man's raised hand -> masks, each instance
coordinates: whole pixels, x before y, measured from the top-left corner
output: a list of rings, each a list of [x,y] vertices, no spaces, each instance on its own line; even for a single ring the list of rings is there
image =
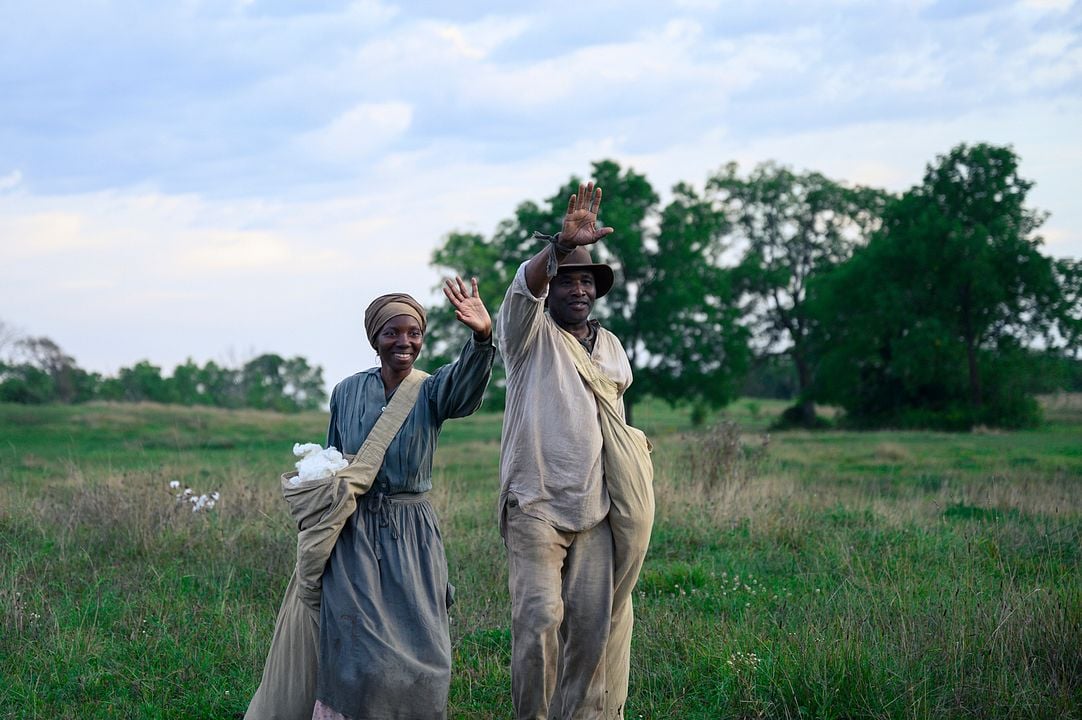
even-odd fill
[[[597,214],[601,203],[602,193],[601,188],[595,188],[593,182],[584,185],[580,184],[577,194],[570,195],[567,212],[564,218],[559,240],[560,244],[568,247],[593,244],[614,231],[612,227],[604,227],[600,228],[596,227]]]

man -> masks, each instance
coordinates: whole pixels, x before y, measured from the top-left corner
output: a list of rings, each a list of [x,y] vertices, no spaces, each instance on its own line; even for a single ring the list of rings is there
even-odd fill
[[[512,617],[512,696],[517,719],[622,717],[627,688],[631,625],[631,591],[645,555],[653,513],[652,475],[645,436],[624,424],[622,394],[632,381],[631,367],[620,341],[590,316],[594,301],[609,292],[615,280],[610,266],[593,263],[586,247],[613,232],[613,228],[595,226],[602,193],[590,183],[570,197],[561,231],[542,250],[520,267],[498,314],[499,345],[507,368],[507,397],[501,449],[500,527],[508,551]]]

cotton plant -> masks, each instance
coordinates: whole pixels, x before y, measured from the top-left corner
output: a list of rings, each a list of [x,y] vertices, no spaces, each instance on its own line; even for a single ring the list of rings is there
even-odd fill
[[[217,490],[207,494],[198,494],[193,491],[191,487],[186,487],[175,495],[177,504],[187,503],[191,504],[193,513],[204,512],[212,510],[220,499],[220,494]],[[180,481],[174,480],[169,483],[170,490],[180,490]]]
[[[349,462],[333,445],[325,449],[321,445],[314,443],[295,443],[293,449],[293,455],[301,459],[294,464],[299,474],[290,480],[290,484],[294,486],[307,482],[322,480],[331,478],[339,471],[348,466]]]

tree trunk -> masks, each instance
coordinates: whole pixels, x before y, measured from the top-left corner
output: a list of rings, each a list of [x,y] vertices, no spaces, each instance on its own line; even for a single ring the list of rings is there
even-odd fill
[[[969,379],[970,401],[971,407],[975,410],[980,408],[983,402],[980,376],[976,345],[975,341],[972,337],[966,336],[966,345]]]
[[[816,419],[816,411],[814,402],[808,396],[812,380],[811,367],[804,354],[795,348],[792,356],[798,372],[798,404],[800,423],[808,428],[814,426]]]
[[[976,411],[981,407],[983,402],[977,350],[977,341],[973,328],[972,316],[969,305],[969,290],[968,285],[964,291],[963,303],[962,303],[964,339],[966,347],[969,382],[970,404],[972,410]]]

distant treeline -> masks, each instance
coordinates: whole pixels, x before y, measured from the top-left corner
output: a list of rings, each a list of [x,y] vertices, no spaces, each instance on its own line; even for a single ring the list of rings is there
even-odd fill
[[[43,337],[19,337],[0,322],[0,338],[7,345],[4,359],[0,359],[0,401],[30,404],[57,403],[78,403],[96,400],[136,402],[140,401],[233,408],[253,408],[289,412],[322,407],[325,397],[322,367],[309,365],[303,357],[283,358],[275,354],[263,354],[236,368],[223,367],[212,361],[201,366],[190,360],[176,367],[170,376],[163,376],[161,368],[143,360],[129,368],[121,368],[115,378],[84,370],[51,339]]]
[[[605,192],[598,222],[616,231],[591,248],[595,259],[613,264],[618,281],[594,312],[623,341],[636,376],[624,399],[629,412],[646,395],[703,409],[723,406],[739,394],[791,397],[794,401],[782,424],[816,427],[816,403],[842,407],[846,424],[858,427],[929,427],[964,429],[979,425],[1018,427],[1035,424],[1041,416],[1034,393],[1078,387],[1082,331],[1082,261],[1042,255],[1039,229],[1047,215],[1026,205],[1032,182],[1019,175],[1019,159],[1010,147],[962,144],[929,163],[922,181],[903,193],[846,184],[813,171],[799,172],[768,161],[744,173],[732,162],[710,175],[701,190],[686,182],[676,183],[665,206],[645,176],[608,159],[593,163],[591,177]],[[478,277],[481,296],[496,310],[519,265],[545,246],[533,232],[556,233],[580,178],[573,177],[544,202],[524,201],[488,236],[473,232],[450,232],[433,254],[432,264],[446,272]],[[465,339],[449,308],[436,307],[429,323],[430,358],[451,358]],[[498,367],[491,398],[498,404],[502,385]]]
[[[857,427],[923,427],[964,429],[979,425],[1023,428],[1041,419],[1035,394],[1082,388],[1082,260],[1042,255],[1039,230],[1047,215],[1026,205],[1032,182],[1019,175],[1019,159],[1008,146],[960,145],[929,163],[922,181],[900,195],[767,163],[742,174],[734,162],[722,166],[700,189],[677,182],[665,207],[645,176],[607,159],[593,164],[592,177],[605,192],[599,222],[616,230],[592,249],[595,259],[613,264],[618,281],[594,312],[623,342],[636,376],[624,398],[629,416],[641,396],[693,405],[697,418],[741,395],[792,399],[781,425],[818,427],[817,402],[841,407],[845,424]],[[186,362],[164,378],[159,368],[144,361],[109,378],[83,371],[48,338],[6,339],[0,327],[0,373],[0,401],[35,403],[107,399],[294,410],[320,407],[324,399],[322,370],[299,358],[262,355],[235,369]],[[481,294],[494,316],[518,267],[545,245],[533,232],[556,233],[579,179],[573,177],[542,204],[524,200],[491,236],[451,231],[435,249],[431,264],[448,272],[477,277]],[[430,312],[424,365],[429,369],[452,359],[467,336],[448,305],[437,303]],[[498,363],[484,404],[491,409],[503,408],[503,372]]]

